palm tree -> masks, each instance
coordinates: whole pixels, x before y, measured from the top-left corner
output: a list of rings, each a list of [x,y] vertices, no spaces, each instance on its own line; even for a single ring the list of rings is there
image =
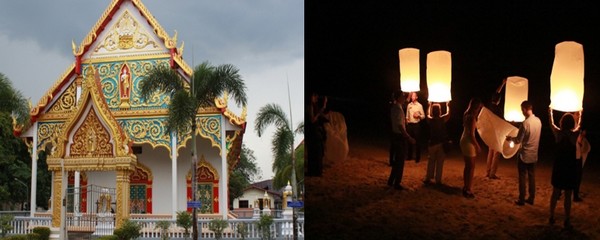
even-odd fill
[[[164,92],[171,95],[171,101],[169,104],[169,113],[166,126],[168,132],[176,131],[179,134],[187,134],[186,130],[191,128],[192,138],[192,151],[193,165],[192,169],[195,171],[197,160],[196,134],[196,117],[199,109],[201,108],[214,106],[214,99],[222,95],[226,92],[233,98],[237,105],[246,105],[247,100],[245,83],[239,74],[239,69],[230,64],[224,64],[216,66],[211,65],[208,60],[195,67],[191,79],[191,88],[188,92],[185,87],[185,80],[175,70],[163,65],[156,66],[150,70],[145,79],[140,85],[142,98],[147,99],[153,95],[156,91]],[[193,238],[197,240],[198,234],[196,208],[193,208]]]
[[[299,172],[303,172],[303,167],[298,167],[298,162],[303,163],[303,161],[296,161],[296,157],[292,154],[294,151],[294,134],[302,131],[304,124],[300,123],[296,130],[292,132],[291,124],[288,120],[287,116],[280,106],[276,104],[268,104],[260,108],[256,120],[255,129],[259,137],[263,134],[267,127],[273,124],[276,128],[272,142],[272,151],[275,158],[272,167],[276,174],[274,182],[285,181],[284,179],[291,179],[294,201],[297,197],[297,183],[298,181],[297,176],[303,176]],[[296,239],[297,235],[296,220],[297,217],[294,210],[293,218],[294,222],[294,238]]]

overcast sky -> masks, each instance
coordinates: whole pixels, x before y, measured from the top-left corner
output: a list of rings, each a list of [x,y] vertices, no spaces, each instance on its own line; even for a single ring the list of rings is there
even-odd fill
[[[147,0],[142,2],[171,37],[176,29],[178,33],[178,46],[185,41],[184,58],[189,66],[207,60],[215,65],[229,63],[238,67],[247,86],[248,102],[247,130],[244,136],[244,143],[253,150],[262,174],[259,180],[271,179],[273,175],[271,168],[272,161],[271,144],[274,128],[270,127],[265,135],[259,138],[254,128],[255,120],[259,108],[269,103],[279,104],[289,116],[288,89],[289,82],[294,127],[303,120],[304,104],[303,98],[304,88],[304,0],[265,0],[243,1],[230,0],[210,1],[197,0],[153,1]],[[89,32],[112,1],[107,0],[99,1],[83,1],[69,0],[47,1],[19,0],[21,1],[0,1],[0,72],[4,74],[13,82],[13,86],[36,104],[42,95],[47,91],[74,60],[71,47],[72,39],[78,47],[82,40]],[[239,115],[242,111],[230,100],[230,108]],[[302,140],[303,136],[296,136],[296,144]]]

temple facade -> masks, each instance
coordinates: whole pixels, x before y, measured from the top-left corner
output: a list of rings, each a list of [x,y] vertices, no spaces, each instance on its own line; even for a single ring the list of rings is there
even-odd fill
[[[47,165],[53,175],[51,201],[52,227],[60,226],[62,207],[75,212],[91,213],[110,210],[115,216],[117,226],[132,214],[170,215],[174,218],[177,211],[189,210],[187,201],[201,201],[200,213],[228,218],[228,175],[238,161],[246,122],[245,106],[239,115],[228,110],[228,95],[216,98],[214,107],[201,109],[197,115],[197,134],[198,162],[196,169],[197,188],[192,190],[192,133],[180,134],[166,131],[166,122],[171,95],[158,92],[147,99],[140,98],[140,85],[149,70],[158,65],[168,66],[176,70],[188,83],[193,69],[183,61],[183,42],[178,48],[177,31],[171,37],[139,0],[113,0],[79,46],[72,42],[74,61],[31,109],[31,127],[20,130],[19,134],[32,148],[31,216],[35,214],[38,152],[44,151],[48,152]],[[111,196],[106,190],[99,194],[93,194],[81,187],[92,185],[114,190]],[[66,188],[77,190],[71,205],[63,206],[62,199],[67,192]],[[195,191],[197,199],[192,199],[192,191]]]

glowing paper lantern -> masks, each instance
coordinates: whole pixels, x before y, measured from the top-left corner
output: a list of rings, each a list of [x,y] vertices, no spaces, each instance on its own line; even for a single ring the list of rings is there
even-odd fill
[[[447,102],[451,100],[451,53],[447,51],[441,51],[437,51],[431,52],[427,54],[427,85],[429,94],[428,101],[435,102]]]
[[[515,122],[521,122],[525,120],[525,118],[521,110],[521,103],[528,99],[528,80],[525,78],[517,76],[512,76],[507,78],[505,89],[505,97],[504,116],[505,120]]]
[[[508,159],[514,156],[518,151],[520,147],[520,144],[515,144],[514,142],[505,140],[507,136],[516,137],[518,133],[518,128],[501,118],[485,107],[483,107],[478,116],[476,124],[477,130],[481,138],[488,147],[502,153],[503,157]]]
[[[551,91],[550,98],[551,102],[550,107],[556,110],[567,112],[573,112],[582,110],[582,105],[584,90],[584,57],[583,46],[577,42],[569,41],[565,41],[556,45],[555,50],[555,56],[551,76]]]
[[[400,85],[403,92],[415,92],[420,91],[420,74],[419,53],[419,49],[413,48],[406,48],[399,50],[399,56],[400,78]]]

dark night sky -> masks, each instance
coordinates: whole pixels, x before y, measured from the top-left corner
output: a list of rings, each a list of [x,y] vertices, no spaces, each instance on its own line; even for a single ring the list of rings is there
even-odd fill
[[[589,129],[591,143],[594,134],[600,106],[596,103],[600,70],[600,14],[590,4],[571,3],[563,5],[542,3],[534,4],[512,3],[508,1],[476,1],[481,4],[456,4],[457,1],[445,1],[441,4],[430,1],[411,1],[407,3],[385,3],[365,1],[360,4],[330,1],[306,1],[306,7],[305,90],[307,95],[314,91],[330,96],[330,109],[345,114],[350,136],[368,133],[380,135],[388,132],[388,103],[391,92],[400,87],[399,78],[398,50],[407,47],[420,48],[421,68],[421,83],[420,102],[426,104],[426,53],[437,50],[446,50],[452,53],[452,108],[454,113],[450,122],[451,133],[460,136],[460,120],[470,97],[475,96],[487,101],[502,79],[508,76],[521,76],[529,79],[529,99],[534,103],[534,113],[540,117],[547,129],[547,108],[550,103],[550,77],[556,44],[563,41],[575,41],[583,44],[585,57],[584,127]]]

